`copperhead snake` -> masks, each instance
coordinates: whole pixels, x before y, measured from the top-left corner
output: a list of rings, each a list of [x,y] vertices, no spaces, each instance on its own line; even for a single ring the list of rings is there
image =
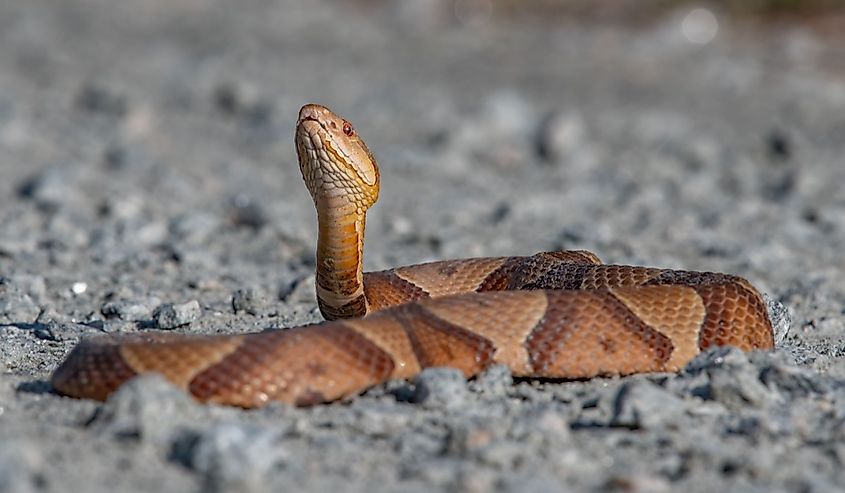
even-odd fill
[[[677,372],[698,353],[711,346],[732,345],[745,350],[773,348],[773,330],[762,296],[747,280],[733,275],[604,264],[587,251],[547,252],[525,257],[505,257],[447,260],[364,274],[362,267],[365,214],[379,196],[380,176],[376,161],[350,123],[323,106],[310,104],[300,109],[295,139],[301,173],[316,206],[318,221],[316,295],[325,323],[244,335],[198,336],[151,333],[135,336],[101,336],[81,341],[52,375],[51,384],[62,395],[103,400],[132,376],[156,371],[200,401],[255,408],[273,400],[306,406],[348,397],[386,380],[412,377],[426,367],[450,366],[471,377],[493,364],[506,364],[515,376],[572,379],[650,372]]]

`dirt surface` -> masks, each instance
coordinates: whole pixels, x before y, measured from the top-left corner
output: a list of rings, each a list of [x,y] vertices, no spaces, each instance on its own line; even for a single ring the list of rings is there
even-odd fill
[[[666,12],[636,29],[572,19],[511,19],[489,14],[483,2],[166,1],[30,0],[0,5],[0,492],[127,491],[651,491],[838,491],[845,480],[845,309],[845,84],[831,64],[842,45],[791,24],[753,32],[720,16],[717,37],[704,45],[688,41],[683,33],[703,34],[684,9]],[[198,405],[154,376],[134,380],[104,404],[62,398],[50,392],[48,374],[80,338],[98,333],[130,333],[164,327],[187,333],[238,333],[319,321],[313,290],[315,214],[296,165],[292,131],[297,111],[304,102],[320,102],[352,120],[380,161],[384,190],[368,221],[367,267],[371,270],[441,258],[522,254],[561,248],[587,248],[608,262],[730,272],[744,276],[786,307],[792,323],[777,352],[747,355],[730,349],[705,353],[680,374],[573,382],[516,381],[501,367],[468,384],[450,369],[427,370],[415,382],[391,382],[348,402],[300,410],[276,404],[257,412]]]

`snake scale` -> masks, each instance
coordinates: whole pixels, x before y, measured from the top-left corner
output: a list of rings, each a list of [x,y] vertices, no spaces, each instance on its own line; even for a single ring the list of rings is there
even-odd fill
[[[101,336],[81,341],[52,375],[51,384],[61,395],[103,399],[133,376],[156,371],[200,401],[255,408],[273,400],[305,406],[349,397],[385,380],[412,377],[426,367],[445,366],[457,368],[470,378],[494,363],[507,365],[515,376],[574,379],[645,372],[677,371],[701,351],[711,346],[732,345],[745,350],[773,348],[772,328],[762,296],[747,280],[733,275],[604,264],[587,251],[546,252],[531,256],[447,260],[364,274],[362,267],[365,213],[379,195],[380,176],[376,161],[351,124],[323,106],[311,104],[300,109],[295,139],[302,176],[312,196],[318,215],[316,286],[319,307],[327,323],[243,335],[191,336],[151,332],[135,336]]]

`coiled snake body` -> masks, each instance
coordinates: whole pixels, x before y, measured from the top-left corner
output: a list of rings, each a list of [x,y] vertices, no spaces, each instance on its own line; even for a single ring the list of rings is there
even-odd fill
[[[314,200],[319,222],[316,281],[319,306],[328,323],[245,335],[191,336],[151,333],[139,336],[99,337],[82,341],[52,375],[52,386],[62,395],[104,399],[124,381],[142,373],[157,372],[201,401],[254,408],[272,400],[306,406],[350,396],[387,379],[411,377],[428,366],[457,367],[469,378],[492,364],[506,364],[516,376],[570,378],[679,370],[699,352],[714,345],[733,345],[745,350],[773,347],[772,327],[761,295],[748,281],[732,275],[601,264],[593,254],[583,251],[548,252],[531,256],[450,260],[363,274],[362,270],[365,213],[379,195],[379,172],[374,158],[350,124],[321,105],[305,105],[300,112],[296,132],[296,145],[302,176]]]

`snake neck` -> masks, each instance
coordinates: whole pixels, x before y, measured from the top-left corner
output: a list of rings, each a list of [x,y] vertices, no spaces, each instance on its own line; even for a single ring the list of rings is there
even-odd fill
[[[364,294],[363,279],[363,246],[365,223],[365,212],[354,203],[343,197],[327,197],[317,205],[318,219],[318,235],[316,281],[317,298],[320,311],[326,320],[364,316],[369,308]]]

